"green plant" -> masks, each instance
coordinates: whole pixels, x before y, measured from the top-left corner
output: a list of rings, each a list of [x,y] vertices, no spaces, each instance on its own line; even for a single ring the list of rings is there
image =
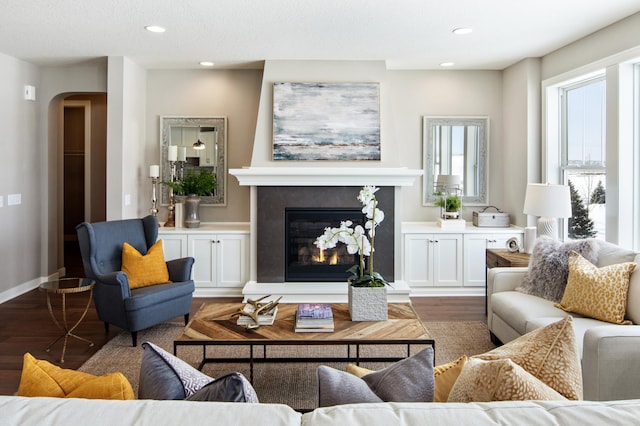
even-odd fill
[[[447,212],[456,212],[460,210],[462,206],[461,198],[457,195],[449,195],[437,194],[440,198],[435,202],[435,206],[441,207]]]
[[[212,195],[212,193],[217,186],[217,179],[215,173],[209,172],[205,169],[201,168],[198,174],[191,170],[189,170],[182,180],[174,182],[162,182],[162,183],[171,187],[176,195],[188,195],[207,196]]]

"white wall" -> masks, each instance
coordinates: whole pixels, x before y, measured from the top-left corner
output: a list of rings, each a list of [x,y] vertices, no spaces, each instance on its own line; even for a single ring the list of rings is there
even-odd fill
[[[227,168],[238,168],[250,165],[262,75],[262,70],[149,70],[147,74],[146,121],[146,131],[145,154],[141,165],[144,171],[144,177],[148,176],[148,165],[160,163],[160,116],[186,116],[201,117],[226,116],[228,121],[227,144]],[[240,187],[234,177],[227,175],[227,206],[200,206],[200,221],[207,222],[218,221],[241,222],[249,222],[249,191],[247,187]],[[149,213],[151,196],[151,184],[147,177],[142,183],[141,216]],[[161,206],[159,214],[161,220],[166,220],[166,208]]]
[[[267,61],[265,65],[251,166],[289,167],[295,166],[372,167],[406,167],[419,170],[423,167],[422,116],[427,115],[466,116],[488,116],[490,120],[490,163],[491,169],[489,179],[490,203],[500,205],[502,201],[502,181],[492,176],[502,176],[502,80],[500,71],[403,71],[387,70],[383,61],[360,62],[340,61]],[[272,85],[276,82],[380,82],[381,124],[381,162],[360,161],[356,162],[304,162],[272,161]],[[423,184],[420,178],[412,188],[403,188],[403,221],[436,220],[439,211],[436,207],[422,205]],[[470,207],[464,212],[469,221],[474,208]]]
[[[42,120],[38,102],[23,100],[24,85],[35,85],[39,90],[41,75],[39,69],[32,65],[0,53],[0,68],[2,75],[0,82],[0,126],[2,133],[0,163],[0,195],[2,199],[0,210],[0,268],[2,275],[0,282],[0,303],[20,293],[15,287],[19,284],[27,283],[41,276],[40,252],[43,234],[41,210],[41,178],[44,172],[41,166],[42,156],[39,141],[40,130],[37,124]],[[9,206],[6,198],[10,194],[21,194],[21,204]],[[43,95],[36,90],[37,97]]]

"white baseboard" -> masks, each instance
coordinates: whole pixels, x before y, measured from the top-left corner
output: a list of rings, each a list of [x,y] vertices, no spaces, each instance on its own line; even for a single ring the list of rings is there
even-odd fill
[[[18,285],[10,288],[0,293],[0,303],[3,303],[21,295],[38,287],[42,283],[51,280],[57,279],[59,276],[58,272],[46,277],[40,277]]]

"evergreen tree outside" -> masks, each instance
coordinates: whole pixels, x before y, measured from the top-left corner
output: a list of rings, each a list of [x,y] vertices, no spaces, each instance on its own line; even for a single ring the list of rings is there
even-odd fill
[[[599,181],[596,187],[593,191],[591,195],[590,202],[590,204],[605,204],[606,202],[606,194],[602,181]]]
[[[572,216],[568,221],[568,236],[572,239],[583,239],[595,237],[598,233],[594,228],[594,224],[588,215],[588,210],[579,194],[570,179],[569,181],[570,194],[571,200]]]

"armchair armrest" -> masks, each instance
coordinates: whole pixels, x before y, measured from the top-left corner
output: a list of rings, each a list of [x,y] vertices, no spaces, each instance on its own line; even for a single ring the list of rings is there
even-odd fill
[[[112,273],[98,275],[96,278],[97,285],[104,285],[109,287],[109,293],[113,293],[118,287],[122,300],[131,296],[130,289],[128,281],[128,277],[126,273],[122,271],[110,272]]]
[[[614,325],[591,327],[586,331],[583,343],[583,355],[582,360],[584,395],[584,400],[610,400],[635,399],[640,398],[640,386],[638,386],[638,377],[640,377],[640,353],[638,349],[640,345],[640,326]]]
[[[194,257],[186,257],[178,259],[171,260],[166,262],[169,274],[169,279],[174,282],[182,282],[190,280],[191,278],[192,267],[194,263]]]

